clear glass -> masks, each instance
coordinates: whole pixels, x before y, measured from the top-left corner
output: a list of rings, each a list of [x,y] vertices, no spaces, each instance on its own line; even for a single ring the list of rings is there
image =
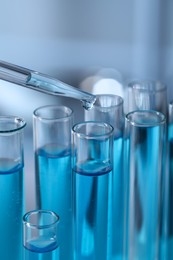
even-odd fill
[[[24,162],[23,139],[23,130],[26,124],[23,119],[17,117],[7,116],[8,117],[1,116],[0,119],[0,181],[0,207],[1,211],[0,218],[0,259],[15,259],[22,260],[22,218],[24,211]]]
[[[95,96],[91,94],[71,86],[61,81],[36,71],[31,70],[26,68],[2,61],[0,61],[0,79],[20,85],[24,87],[32,89],[40,92],[47,93],[53,95],[64,96],[73,98],[81,100],[82,104],[85,109],[91,109],[93,104],[95,101]]]
[[[168,259],[172,259],[173,257],[173,102],[170,102],[169,105],[169,116],[168,135],[168,166],[169,164],[168,170],[169,182],[169,186],[168,207],[168,246]]]
[[[59,217],[57,214],[51,211],[47,210],[36,210],[28,212],[24,215],[23,220],[23,236],[24,256],[24,260],[60,260],[59,253]]]
[[[95,103],[90,111],[85,111],[85,120],[101,121],[112,125],[114,129],[114,133],[113,134],[114,138],[113,145],[113,189],[112,191],[113,195],[112,208],[113,212],[112,217],[112,260],[122,258],[123,252],[123,241],[124,211],[124,188],[123,181],[124,183],[123,174],[123,139],[124,123],[123,100],[120,96],[114,95],[97,95]]]
[[[161,113],[154,111],[139,111],[134,111],[126,115],[125,126],[125,154],[124,158],[125,162],[125,171],[127,183],[126,192],[126,210],[125,249],[125,259],[132,260],[148,259],[147,260],[159,259],[159,253],[161,225],[162,187],[162,182],[164,177],[165,147],[165,116]]]
[[[167,102],[167,88],[165,84],[159,81],[145,80],[141,80],[137,81],[133,81],[129,83],[126,89],[125,98],[125,110],[126,114],[132,111],[137,110],[155,110],[160,112],[167,116],[168,105]]]
[[[73,112],[70,108],[63,106],[58,106],[46,106],[36,109],[33,114],[33,127],[34,139],[35,161],[36,194],[36,201],[37,209],[49,209],[55,212],[61,216],[61,223],[59,231],[60,233],[60,240],[61,248],[60,257],[62,260],[73,259],[73,247],[72,224],[72,184],[71,161],[71,128],[73,124]]]
[[[111,259],[111,222],[112,212],[111,208],[112,202],[112,186],[113,146],[113,128],[111,125],[101,122],[94,122],[89,121],[80,123],[73,126],[72,131],[73,155],[72,159],[73,179],[73,196],[74,226],[75,244],[74,248],[76,260],[82,260],[86,259],[95,260],[99,259],[100,260]]]

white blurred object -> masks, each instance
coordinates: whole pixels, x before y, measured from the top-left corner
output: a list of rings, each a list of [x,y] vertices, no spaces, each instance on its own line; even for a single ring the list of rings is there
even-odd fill
[[[96,95],[97,94],[112,94],[120,96],[123,98],[124,98],[124,89],[123,78],[120,72],[114,69],[110,68],[105,68],[100,70],[95,74],[85,78],[80,84],[80,88],[85,91],[89,92]]]

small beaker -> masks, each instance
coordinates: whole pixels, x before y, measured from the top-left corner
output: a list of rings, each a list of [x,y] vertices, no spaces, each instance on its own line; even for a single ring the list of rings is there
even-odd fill
[[[123,252],[123,237],[124,231],[123,233],[124,221],[124,190],[123,167],[123,144],[124,122],[123,100],[120,96],[107,94],[102,94],[100,95],[96,95],[96,100],[94,104],[92,109],[88,111],[85,111],[85,120],[88,121],[100,121],[105,122],[112,125],[114,129],[113,138],[113,175],[112,192],[113,196],[112,205],[112,259],[122,258]]]
[[[100,260],[111,259],[112,252],[111,251],[111,219],[112,213],[111,209],[112,201],[112,186],[113,148],[113,127],[107,123],[87,121],[74,125],[72,129],[72,138],[73,150],[72,148],[73,155],[72,159],[73,179],[73,189],[74,233],[75,239],[74,243],[75,259],[80,260],[88,259],[93,260],[99,259]]]
[[[127,114],[125,122],[126,126],[125,131],[125,154],[124,158],[125,162],[125,171],[127,183],[126,192],[126,207],[125,247],[125,259],[136,260],[146,259],[148,260],[159,259],[160,247],[161,217],[162,195],[162,183],[164,175],[163,168],[165,157],[166,120],[164,114],[150,110],[140,110],[138,111],[134,111]]]
[[[37,209],[48,209],[55,212],[61,216],[60,237],[60,243],[61,249],[60,256],[62,260],[73,259],[73,243],[72,220],[72,181],[71,158],[71,129],[73,122],[73,111],[69,108],[65,106],[50,105],[38,108],[34,111],[33,118],[34,143],[35,157],[35,167],[36,189],[36,201]]]
[[[24,160],[23,137],[23,130],[26,124],[24,120],[20,118],[13,116],[1,116],[0,119],[0,207],[1,211],[0,218],[0,259],[15,259],[22,260],[22,218],[24,211]]]
[[[24,260],[32,260],[30,259],[38,260],[42,259],[55,260],[59,260],[59,250],[60,252],[59,245],[59,226],[58,228],[59,220],[59,216],[55,213],[51,211],[47,210],[34,210],[29,212],[28,212],[24,215],[23,220],[23,236],[24,256]]]

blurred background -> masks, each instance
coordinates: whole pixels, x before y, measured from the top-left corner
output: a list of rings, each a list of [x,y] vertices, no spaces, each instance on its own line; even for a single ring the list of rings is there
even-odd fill
[[[123,96],[126,84],[130,79],[145,78],[163,81],[168,87],[169,99],[173,98],[172,88],[173,78],[173,32],[172,28],[173,20],[173,0],[108,0],[97,1],[89,0],[85,1],[47,0],[12,0],[7,0],[0,3],[0,59],[21,66],[47,74],[74,86],[95,93],[114,93]],[[32,130],[32,116],[33,110],[40,106],[50,104],[62,104],[71,107],[75,114],[75,121],[83,120],[83,110],[80,101],[69,98],[55,97],[41,93],[12,84],[0,80],[0,114],[17,115],[24,118],[27,122],[27,127],[25,131],[25,169],[26,175],[27,209],[33,209],[35,205],[34,192],[34,168]]]

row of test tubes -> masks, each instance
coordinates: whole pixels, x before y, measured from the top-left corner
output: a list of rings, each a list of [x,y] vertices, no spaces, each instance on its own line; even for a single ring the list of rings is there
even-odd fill
[[[173,239],[172,183],[173,173],[172,168],[173,112],[173,105],[167,101],[167,87],[160,82],[142,81],[129,83],[125,98],[119,96],[106,94],[96,96],[96,102],[91,110],[84,110],[84,122],[74,123],[74,114],[71,108],[65,106],[51,105],[37,108],[33,113],[33,126],[35,169],[36,208],[29,212],[24,212],[25,199],[24,194],[24,161],[23,130],[27,124],[20,117],[0,117],[0,178],[1,192],[0,205],[1,209],[0,220],[0,228],[2,232],[0,240],[0,259],[9,260],[38,260],[124,260],[163,260],[172,259],[173,255],[172,243]]]

